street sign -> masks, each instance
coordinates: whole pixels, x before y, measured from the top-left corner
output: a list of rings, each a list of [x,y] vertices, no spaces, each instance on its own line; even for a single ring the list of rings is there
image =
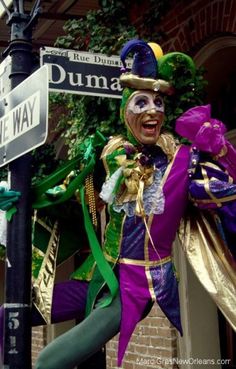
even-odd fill
[[[0,167],[23,155],[41,145],[44,143],[47,137],[48,127],[48,71],[47,66],[43,66],[26,79],[8,94],[0,100]]]
[[[45,47],[40,50],[40,55],[41,65],[47,64],[49,69],[49,91],[65,92],[86,95],[101,96],[117,98],[121,98],[122,89],[119,83],[120,69],[122,65],[119,56],[107,56],[103,54],[84,52],[73,50]],[[127,68],[131,67],[131,61],[127,60]]]
[[[0,65],[0,98],[1,98],[5,95],[10,92],[11,88],[11,81],[9,77],[11,72],[11,66],[12,68],[11,61],[11,56],[8,55],[2,62]]]

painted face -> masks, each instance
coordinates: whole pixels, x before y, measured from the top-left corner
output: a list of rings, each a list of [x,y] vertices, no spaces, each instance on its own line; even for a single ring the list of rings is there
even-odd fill
[[[163,98],[156,92],[141,90],[134,93],[131,97],[127,104],[125,113],[125,117],[126,123],[131,131],[133,135],[140,143],[145,144],[155,144],[159,136],[161,128],[164,118],[164,105]]]

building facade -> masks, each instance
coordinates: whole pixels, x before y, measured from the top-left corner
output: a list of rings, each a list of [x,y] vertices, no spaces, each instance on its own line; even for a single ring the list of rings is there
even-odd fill
[[[225,368],[231,369],[236,364],[235,341],[235,335],[219,313],[216,308],[191,270],[177,244],[175,248],[176,254],[176,262],[180,276],[180,290],[183,328],[185,336],[181,339],[156,305],[152,310],[148,317],[137,326],[130,343],[123,364],[123,369],[141,369],[152,368],[181,369],[197,368],[202,365],[197,359],[213,359],[216,365],[204,367]],[[198,67],[203,66],[206,70],[206,78],[209,82],[207,89],[207,101],[212,104],[214,116],[223,120],[226,124],[229,130],[228,134],[232,142],[236,143],[236,14],[236,0],[173,0],[171,8],[156,27],[156,31],[163,33],[162,46],[165,53],[172,51],[181,51],[191,55]],[[40,349],[56,336],[74,324],[73,322],[47,328],[43,327],[33,328],[33,334],[32,357],[34,362]],[[117,336],[106,346],[107,362],[107,369],[116,369],[116,358]],[[68,262],[67,268],[58,271],[58,279],[67,278],[73,268],[73,260]],[[140,15],[140,4],[135,2],[132,9],[134,20]],[[147,0],[142,6],[148,6]]]

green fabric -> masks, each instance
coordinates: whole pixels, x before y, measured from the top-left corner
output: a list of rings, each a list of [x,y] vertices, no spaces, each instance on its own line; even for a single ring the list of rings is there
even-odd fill
[[[81,201],[84,217],[84,222],[87,235],[92,253],[96,262],[97,267],[102,276],[104,281],[107,285],[110,291],[110,293],[103,302],[103,307],[108,306],[117,294],[119,286],[118,282],[114,273],[111,267],[104,257],[103,252],[97,239],[88,211],[85,201],[85,196],[84,189],[82,186],[80,189],[80,195]]]
[[[8,209],[6,213],[6,217],[7,221],[11,221],[13,216],[17,211],[17,210],[16,206],[13,206],[9,209]]]
[[[88,139],[81,147],[81,152],[78,156],[61,167],[50,176],[33,187],[32,191],[34,200],[33,208],[38,209],[37,214],[37,219],[33,226],[33,260],[32,262],[33,276],[37,278],[43,259],[45,253],[47,249],[51,234],[51,230],[55,222],[59,222],[60,235],[57,259],[57,266],[76,253],[87,244],[87,239],[81,208],[77,201],[72,198],[74,194],[83,184],[86,177],[94,168],[97,157],[107,140],[97,131],[94,137]],[[57,198],[49,197],[46,193],[50,187],[57,185],[61,181],[74,169],[78,169],[78,165],[82,166],[78,176],[72,180],[63,194]],[[87,274],[91,273],[88,267]]]
[[[110,216],[112,220],[108,225],[106,231],[106,238],[105,242],[103,246],[103,250],[110,256],[115,259],[117,258],[118,254],[120,239],[123,218],[122,214],[115,213],[110,207],[109,210]],[[90,280],[91,276],[94,271],[95,262],[94,257],[90,255],[83,263],[71,276],[71,278],[82,280]],[[105,159],[109,168],[110,176],[118,168],[118,164],[115,159],[117,155],[121,155],[125,153],[124,148],[119,148],[105,158]],[[99,282],[97,286],[95,282],[93,277],[89,288],[90,292],[89,295],[88,310],[90,310],[93,303],[100,288],[103,283],[104,285],[104,280],[101,276],[101,283]],[[96,269],[94,274],[97,274]],[[98,275],[95,277],[98,278]]]
[[[129,97],[137,90],[126,87],[127,88],[124,88],[122,95],[122,99],[120,107],[120,116],[121,122],[125,124],[125,110]],[[126,125],[127,131],[127,137],[130,143],[134,144],[132,145],[136,145],[140,144],[138,142],[133,135],[129,127],[129,126]]]
[[[73,279],[88,281],[90,281],[94,270],[95,265],[96,265],[94,257],[92,254],[89,254],[89,255],[81,265],[71,274],[70,278]]]
[[[38,278],[41,267],[44,259],[45,255],[41,250],[34,246],[33,245],[32,252],[32,276],[35,281]]]
[[[122,123],[125,123],[125,119],[124,115],[125,113],[125,109],[127,102],[129,98],[135,91],[136,90],[127,87],[123,89],[122,98],[120,108],[120,118]]]
[[[91,173],[94,167],[95,163],[95,154],[93,154],[88,164],[68,186],[65,192],[57,199],[53,200],[48,198],[45,194],[37,198],[36,196],[36,200],[33,204],[33,208],[36,209],[44,208],[45,207],[59,204],[64,202],[68,200],[74,195],[76,190],[78,190],[83,183],[88,174]],[[58,175],[57,179],[56,177],[56,182],[57,182],[62,178]]]
[[[36,200],[34,201],[37,205],[37,201],[39,201],[41,196],[50,188],[56,185],[59,181],[64,180],[66,176],[70,173],[70,171],[76,168],[77,168],[78,164],[82,158],[82,154],[78,154],[73,160],[69,161],[62,166],[61,167],[46,178],[42,180],[37,184],[32,187],[32,192],[33,198]]]
[[[113,152],[109,155],[107,155],[105,159],[109,169],[109,175],[111,176],[119,167],[119,165],[116,160],[116,156],[123,155],[125,154],[125,151],[123,147],[121,148],[119,148]]]
[[[106,234],[105,241],[103,247],[103,251],[114,260],[110,264],[113,269],[119,254],[120,242],[121,242],[123,221],[124,217],[123,213],[116,213],[110,205],[109,209],[109,216],[110,220],[106,228]],[[91,312],[97,296],[102,288],[105,286],[104,279],[101,274],[99,269],[95,268],[94,272],[93,277],[89,285],[87,303],[87,315]],[[109,174],[112,175],[119,166],[116,160],[116,155],[121,155],[124,151],[123,147],[120,147],[105,158],[109,171]]]
[[[57,265],[59,265],[76,253],[79,253],[86,243],[87,245],[87,240],[85,230],[83,224],[83,219],[80,206],[80,213],[78,212],[79,216],[75,211],[66,219],[66,209],[63,208],[69,206],[65,204],[64,206],[61,205],[56,207],[55,212],[56,214],[56,208],[59,214],[65,214],[65,218],[60,218],[58,226],[60,230],[60,234],[58,251],[57,260]],[[32,237],[33,241],[33,249],[32,266],[34,277],[37,277],[43,259],[42,257],[46,252],[51,235],[50,229],[52,229],[54,224],[57,219],[56,215],[51,213],[46,216],[39,211],[38,218],[34,224]]]
[[[59,207],[66,207],[70,202],[69,200],[77,189],[80,191],[80,197],[83,214],[83,220],[78,221],[76,225],[72,220],[77,219],[77,216],[64,216],[59,227],[61,233],[58,257],[58,262],[66,258],[65,252],[61,259],[61,251],[70,249],[69,254],[73,253],[73,245],[76,251],[84,244],[81,240],[78,230],[80,230],[79,224],[84,223],[84,232],[89,243],[91,250],[91,254],[81,266],[72,274],[72,278],[87,280],[93,276],[91,283],[92,286],[97,285],[107,285],[109,289],[110,293],[103,301],[103,306],[110,305],[117,293],[119,285],[111,266],[105,258],[96,236],[85,201],[85,196],[83,183],[87,175],[95,169],[97,153],[93,145],[88,145],[84,153],[83,158],[84,168],[79,172],[78,176],[72,179],[65,192],[61,194],[59,198],[51,199],[46,196],[44,192],[48,190],[48,185],[57,185],[59,181],[72,170],[74,165],[78,166],[77,159],[65,166],[55,173],[48,180],[35,187],[34,190],[36,197],[34,204],[35,209],[40,209],[46,207],[45,211],[48,216],[48,220],[53,223],[57,218],[65,213],[65,209]],[[46,234],[48,230],[40,230],[40,224],[36,223],[34,239],[35,246],[39,248],[35,252],[36,258],[34,266],[34,274],[36,277],[42,261],[41,252],[45,253],[50,234]],[[118,216],[115,222],[112,223],[116,230],[114,237],[107,237],[113,240],[114,254],[112,245],[105,242],[107,246],[106,251],[110,256],[117,256],[122,217]],[[104,138],[98,136],[96,144],[100,148],[104,146]],[[117,164],[112,154],[110,162],[111,166],[115,169]],[[87,308],[87,312],[90,312],[91,305],[88,301]],[[121,150],[114,155],[120,154]],[[95,292],[99,291],[95,288]],[[111,245],[111,250],[108,249]]]
[[[122,212],[120,213],[115,212],[112,207],[109,207],[110,218],[111,218],[106,230],[106,238],[103,246],[104,252],[110,256],[114,259],[117,259],[119,253],[120,241],[121,243],[122,230],[124,215]]]
[[[159,78],[169,81],[175,86],[179,75],[184,74],[186,78],[189,78],[194,76],[196,71],[196,68],[194,63],[191,57],[183,53],[179,52],[171,52],[162,56],[158,61],[158,66]]]
[[[21,194],[19,191],[9,190],[5,187],[4,186],[0,186],[0,209],[4,211],[6,211],[6,213],[5,213],[7,221],[11,221],[11,220],[13,216],[17,211],[15,204],[18,201]]]
[[[68,162],[61,167],[50,176],[44,180],[32,187],[32,192],[34,200],[33,205],[33,209],[38,209],[62,203],[66,201],[72,197],[77,189],[82,185],[84,181],[88,174],[92,172],[96,163],[96,158],[97,156],[96,149],[104,146],[107,140],[101,133],[97,131],[93,137],[88,140],[87,139],[88,145],[84,147],[83,146],[84,152],[82,152],[72,160]],[[45,193],[52,187],[58,185],[59,182],[65,179],[66,176],[74,169],[79,169],[78,167],[79,163],[83,165],[83,167],[75,179],[72,180],[68,186],[65,192],[58,198],[53,199],[48,197]]]
[[[13,204],[17,202],[18,201],[21,194],[19,191],[9,190],[3,186],[0,186],[0,209],[4,211],[7,211],[12,208]]]

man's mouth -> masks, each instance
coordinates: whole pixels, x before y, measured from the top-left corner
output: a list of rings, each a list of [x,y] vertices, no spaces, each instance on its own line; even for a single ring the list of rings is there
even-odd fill
[[[142,127],[145,131],[146,132],[150,134],[155,134],[157,129],[158,123],[155,119],[154,121],[149,121],[142,123]]]

